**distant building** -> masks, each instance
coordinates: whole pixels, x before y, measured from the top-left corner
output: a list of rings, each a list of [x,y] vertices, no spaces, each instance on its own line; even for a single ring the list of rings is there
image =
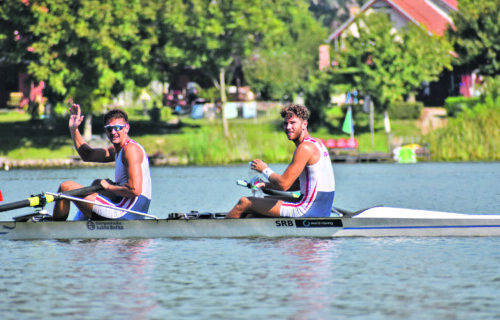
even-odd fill
[[[357,34],[357,27],[354,21],[359,15],[365,15],[371,12],[383,11],[389,15],[396,28],[401,28],[411,23],[426,29],[430,35],[443,36],[448,26],[453,27],[453,23],[450,13],[458,10],[458,0],[370,0],[365,5],[360,8],[355,6],[350,9],[351,15],[350,19],[333,32],[328,38],[328,42],[335,51],[340,50],[342,46],[342,39],[347,33]],[[442,105],[448,96],[457,95],[463,91],[462,88],[465,84],[462,72],[443,70],[439,77],[438,81],[424,84],[417,96],[417,100],[421,101],[428,105]]]

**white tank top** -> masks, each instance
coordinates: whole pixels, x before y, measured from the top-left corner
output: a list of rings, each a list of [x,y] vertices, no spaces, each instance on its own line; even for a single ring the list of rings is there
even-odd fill
[[[146,198],[151,199],[152,192],[150,171],[149,164],[149,160],[147,155],[143,147],[139,144],[133,140],[129,140],[123,147],[120,151],[116,157],[115,178],[115,182],[119,185],[123,185],[128,181],[127,170],[123,164],[122,159],[123,148],[129,143],[133,143],[139,146],[143,153],[143,159],[141,164],[142,174],[142,191],[141,195],[145,196]]]
[[[307,165],[299,177],[301,193],[306,197],[314,197],[315,192],[331,192],[335,190],[335,182],[332,164],[329,155],[329,153],[325,146],[320,142],[310,137],[303,140],[312,143],[320,150],[320,159],[314,165]]]

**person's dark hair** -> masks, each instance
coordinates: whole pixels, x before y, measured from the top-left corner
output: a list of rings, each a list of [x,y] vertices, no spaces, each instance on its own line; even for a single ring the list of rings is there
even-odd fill
[[[104,118],[104,125],[107,125],[111,119],[124,119],[127,124],[128,122],[128,116],[126,112],[120,109],[112,109],[105,114],[103,120]]]
[[[293,104],[282,108],[281,113],[281,117],[284,119],[288,117],[290,117],[294,115],[304,120],[308,120],[309,116],[309,112],[307,108],[305,106],[296,104]]]

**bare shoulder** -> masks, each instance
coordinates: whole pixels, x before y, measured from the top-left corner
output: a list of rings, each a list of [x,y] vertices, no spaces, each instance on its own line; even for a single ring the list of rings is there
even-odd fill
[[[313,143],[313,141],[304,141],[297,147],[297,151],[302,153],[313,153],[318,150],[317,146],[315,144],[319,142],[316,139]]]
[[[311,165],[317,162],[319,158],[320,154],[319,148],[318,148],[316,144],[322,142],[318,142],[316,139],[313,141],[305,141],[300,144],[297,148],[295,154],[300,157],[304,158],[308,165]]]
[[[135,159],[142,160],[143,154],[142,148],[136,143],[130,143],[126,145],[123,150],[124,154],[127,159]]]

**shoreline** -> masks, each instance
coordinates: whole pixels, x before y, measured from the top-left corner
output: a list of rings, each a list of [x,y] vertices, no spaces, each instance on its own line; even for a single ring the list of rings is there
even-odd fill
[[[5,158],[0,158],[0,170],[8,171],[12,169],[42,169],[73,168],[96,167],[114,167],[115,163],[114,162],[106,163],[83,162],[79,157],[69,157],[65,159],[39,159],[17,160]],[[183,161],[181,159],[173,157],[167,158],[150,156],[150,164],[152,167],[156,166],[179,165],[187,165],[187,160]]]

